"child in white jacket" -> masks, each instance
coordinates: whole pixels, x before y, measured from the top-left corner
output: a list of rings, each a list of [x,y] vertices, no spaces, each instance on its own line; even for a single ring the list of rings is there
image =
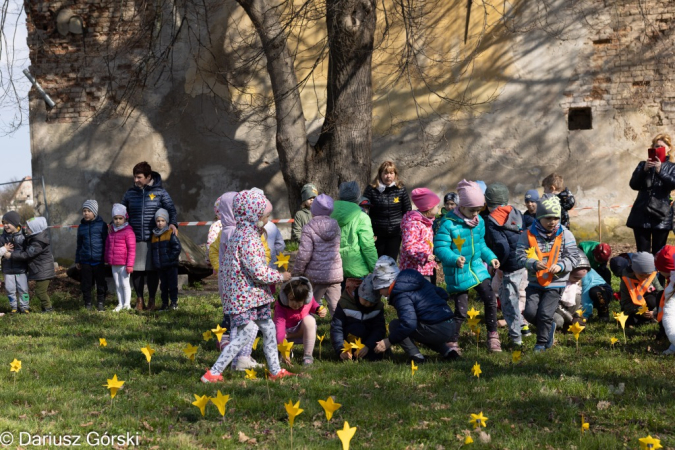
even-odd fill
[[[657,320],[660,321],[671,345],[661,354],[666,355],[675,355],[675,258],[675,246],[667,245],[655,255],[655,266],[659,273],[666,278],[666,288],[662,298],[655,311]]]

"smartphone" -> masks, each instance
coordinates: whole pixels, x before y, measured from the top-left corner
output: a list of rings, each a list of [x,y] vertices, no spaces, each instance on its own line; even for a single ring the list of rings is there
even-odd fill
[[[648,159],[650,160],[654,160],[656,157],[656,149],[654,148],[649,148],[648,151]]]

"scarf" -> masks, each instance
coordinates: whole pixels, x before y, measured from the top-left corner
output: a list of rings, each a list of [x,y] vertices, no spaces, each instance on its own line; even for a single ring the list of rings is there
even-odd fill
[[[385,189],[396,185],[396,181],[395,181],[388,185],[384,185],[381,181],[378,181],[378,187],[377,189],[380,193],[384,192]]]
[[[162,229],[156,228],[153,229],[153,234],[157,236],[160,236],[170,229],[168,228],[170,227],[166,226]]]
[[[113,224],[113,228],[115,232],[117,232],[123,229],[128,226],[128,222],[124,222],[123,225],[122,225],[118,227]]]
[[[542,226],[539,220],[536,220],[534,223],[535,228],[539,235],[541,235],[545,240],[550,241],[554,240],[559,233],[560,229],[560,222],[552,232],[549,231]]]
[[[471,228],[472,228],[476,227],[479,223],[479,215],[472,219],[470,219],[463,215],[460,210],[459,207],[456,207],[453,212],[460,218],[464,220],[465,224]]]

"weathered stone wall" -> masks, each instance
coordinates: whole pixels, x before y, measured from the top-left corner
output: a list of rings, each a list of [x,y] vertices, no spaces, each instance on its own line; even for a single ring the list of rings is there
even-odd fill
[[[451,190],[462,177],[507,183],[518,205],[525,190],[539,186],[542,178],[553,171],[563,174],[568,187],[577,195],[579,210],[572,215],[575,232],[582,238],[595,236],[598,218],[596,207],[599,199],[604,206],[631,204],[635,196],[627,182],[637,162],[644,158],[653,134],[670,130],[675,120],[675,94],[671,67],[673,38],[669,25],[675,14],[675,5],[665,1],[546,1],[547,23],[542,27],[540,1],[506,3],[499,1],[489,16],[490,28],[481,35],[484,11],[474,4],[470,41],[480,39],[481,53],[470,79],[463,80],[460,70],[437,68],[438,85],[450,96],[468,93],[481,101],[496,96],[496,100],[463,110],[435,102],[416,84],[416,99],[422,106],[421,118],[405,82],[393,89],[385,83],[392,71],[386,72],[397,55],[379,54],[374,58],[374,118],[373,167],[386,158],[397,160],[407,186],[429,186],[440,194]],[[154,60],[148,59],[148,39],[165,40],[167,31],[154,29],[155,1],[90,0],[85,2],[26,1],[31,70],[58,105],[48,113],[36,92],[31,93],[31,138],[34,177],[45,176],[51,223],[76,223],[83,199],[96,197],[106,218],[110,208],[131,185],[131,167],[140,160],[148,160],[160,174],[180,210],[179,220],[210,220],[213,201],[224,191],[259,186],[274,200],[276,217],[288,217],[286,197],[274,147],[273,123],[264,117],[254,120],[237,112],[231,104],[269,94],[265,72],[245,74],[247,89],[235,91],[214,66],[214,60],[230,68],[238,62],[233,36],[250,38],[250,25],[234,1],[210,3],[211,59],[195,54],[191,33],[183,32],[173,46],[173,56],[160,75],[144,80],[143,93],[133,81],[139,69]],[[471,47],[463,44],[465,1],[447,1],[424,17],[430,23],[441,23],[440,29],[426,35],[424,45],[438,54],[460,55]],[[321,64],[303,91],[303,105],[310,130],[318,130],[325,97],[325,68]],[[62,36],[55,31],[54,17],[65,6],[84,18],[87,34]],[[631,233],[623,227],[628,207],[603,210],[603,236],[623,240]],[[568,131],[567,116],[570,108],[591,108],[593,129]],[[296,34],[295,40],[308,49],[320,41],[322,29],[315,24]],[[73,233],[54,231],[55,250],[64,257],[73,251]],[[298,58],[298,70],[304,75],[312,55]],[[200,239],[206,230],[191,230]],[[178,10],[174,26],[183,23]]]

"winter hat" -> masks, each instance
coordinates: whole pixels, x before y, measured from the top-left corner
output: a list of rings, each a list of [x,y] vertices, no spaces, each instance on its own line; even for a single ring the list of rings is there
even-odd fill
[[[503,184],[498,182],[492,184],[486,189],[485,193],[485,197],[486,203],[488,207],[493,207],[502,206],[507,204],[509,200],[509,191],[507,187]]]
[[[479,187],[481,190],[483,194],[485,194],[487,187],[486,183],[485,182],[481,180],[477,180],[476,183]]]
[[[273,206],[270,201],[267,197],[265,197],[265,201],[266,203],[263,215],[270,215],[273,210]]]
[[[373,289],[377,290],[389,287],[396,278],[400,271],[394,259],[388,256],[384,255],[377,260],[372,274],[373,276]]]
[[[477,183],[472,181],[463,180],[459,182],[457,187],[459,200],[458,205],[460,207],[482,207],[485,203],[485,198],[481,189]]]
[[[159,208],[155,214],[154,216],[155,220],[160,217],[164,218],[167,223],[169,222],[169,215],[167,210],[163,208]]]
[[[440,198],[433,192],[427,188],[419,188],[412,190],[411,195],[412,201],[419,211],[424,212],[428,211],[432,209],[440,203]]]
[[[315,199],[310,208],[310,210],[313,216],[330,216],[334,208],[334,204],[333,200],[329,195],[325,194],[319,194]]]
[[[635,273],[649,274],[653,273],[656,269],[655,268],[654,258],[651,253],[645,252],[639,252],[630,254],[632,268]]]
[[[112,215],[113,217],[117,216],[121,216],[125,218],[128,218],[127,212],[127,208],[122,204],[116,203],[113,206],[112,211]]]
[[[547,217],[560,218],[561,216],[561,207],[559,198],[556,196],[546,196],[537,201],[536,219],[539,219]]]
[[[349,201],[347,202],[357,203],[361,193],[360,188],[357,181],[342,182],[339,187],[339,199],[343,201]]]
[[[575,270],[579,269],[583,269],[590,270],[591,268],[590,263],[586,255],[582,252],[578,252],[578,262],[576,266],[574,268]]]
[[[360,197],[358,201],[358,205],[364,207],[362,206],[366,206],[370,207],[371,205],[370,200],[366,197]]]
[[[612,258],[611,258],[609,263],[610,269],[613,275],[619,278],[621,277],[625,269],[630,266],[630,261],[627,254],[624,253]]]
[[[529,190],[525,193],[524,200],[526,202],[535,202],[539,201],[540,197],[539,192],[535,189],[531,189],[533,190]]]
[[[381,297],[380,293],[376,291],[373,287],[373,274],[369,274],[368,276],[364,278],[358,289],[358,294],[359,298],[363,299],[370,303],[377,303]]]
[[[455,192],[448,192],[444,197],[443,202],[446,203],[449,201],[451,201],[456,204],[458,204],[459,198],[458,194]]]
[[[303,203],[308,200],[312,198],[314,198],[318,196],[318,190],[314,184],[308,183],[310,184],[306,184],[302,187],[301,194],[301,200]]]
[[[96,200],[87,200],[82,204],[82,209],[88,208],[96,217],[98,214],[98,204]]]
[[[19,227],[21,222],[21,219],[19,214],[15,211],[9,211],[2,217],[2,221],[7,222],[7,223],[12,225],[15,227]]]
[[[670,272],[675,271],[675,262],[674,258],[675,254],[675,246],[666,245],[656,254],[655,259],[655,268],[660,272]]]
[[[611,257],[612,251],[610,245],[605,243],[601,243],[595,247],[592,252],[595,260],[599,263],[607,263]]]
[[[48,228],[47,220],[43,217],[33,217],[27,221],[27,227],[31,230],[30,236],[40,233]]]

